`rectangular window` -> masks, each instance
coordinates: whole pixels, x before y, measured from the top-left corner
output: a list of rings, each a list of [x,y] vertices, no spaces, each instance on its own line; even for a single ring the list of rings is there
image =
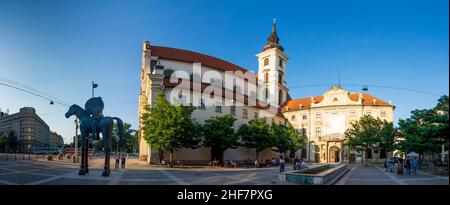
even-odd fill
[[[247,109],[243,109],[243,112],[242,117],[246,119],[247,119],[248,116]]]
[[[316,112],[316,118],[321,118],[321,113],[320,112]]]
[[[386,117],[386,111],[384,110],[383,109],[380,113],[380,117]]]
[[[350,117],[353,117],[351,118],[356,117],[356,111],[355,110],[351,110],[350,113]]]
[[[283,67],[283,59],[280,59],[279,62],[279,66],[282,67]]]
[[[215,112],[217,112],[221,113],[222,112],[222,108],[221,103],[216,103]]]
[[[268,83],[269,79],[269,75],[266,71],[266,73],[264,73],[264,83]]]
[[[321,137],[321,127],[316,127],[316,137]]]
[[[293,121],[296,119],[296,115],[292,115],[291,118],[292,122]]]
[[[303,120],[306,120],[307,118],[307,114],[303,114]]]
[[[200,104],[199,109],[201,110],[205,110],[206,109],[205,106],[204,100],[202,97],[200,100]]]
[[[259,117],[257,112],[255,112],[254,115],[254,119],[258,119],[258,117]]]
[[[230,106],[230,115],[235,115],[236,113],[236,106],[234,105],[232,106]]]

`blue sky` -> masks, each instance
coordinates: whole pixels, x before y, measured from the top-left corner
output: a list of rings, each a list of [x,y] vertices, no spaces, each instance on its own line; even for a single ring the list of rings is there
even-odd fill
[[[0,77],[20,82],[68,102],[82,105],[91,95],[90,87],[92,79],[100,84],[95,93],[105,100],[105,115],[118,116],[137,128],[137,98],[139,91],[139,81],[142,41],[149,40],[152,44],[192,50],[221,58],[253,71],[257,70],[256,54],[260,52],[270,32],[273,17],[277,17],[277,29],[280,41],[290,59],[287,65],[287,81],[292,98],[308,97],[323,94],[330,86],[301,87],[293,88],[295,86],[337,83],[340,69],[342,84],[362,84],[401,87],[448,95],[449,79],[449,13],[447,0],[423,1],[230,1],[63,1],[0,1]],[[33,106],[52,130],[62,134],[66,142],[70,142],[74,132],[73,119],[64,118],[65,107],[60,105],[49,105],[48,101],[0,85],[0,106],[2,110],[10,109],[10,113],[17,112],[22,106]],[[369,87],[369,93],[396,105],[395,119],[409,117],[410,111],[417,108],[429,108],[436,104],[437,96],[392,89]],[[361,92],[361,87],[343,86],[350,91]]]

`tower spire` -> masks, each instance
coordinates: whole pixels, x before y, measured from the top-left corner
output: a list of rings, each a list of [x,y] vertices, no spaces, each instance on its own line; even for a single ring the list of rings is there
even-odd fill
[[[266,50],[270,48],[279,48],[282,52],[284,49],[279,43],[279,39],[277,35],[276,28],[276,18],[273,19],[272,31],[268,38],[268,41],[266,45],[264,46],[263,50]]]

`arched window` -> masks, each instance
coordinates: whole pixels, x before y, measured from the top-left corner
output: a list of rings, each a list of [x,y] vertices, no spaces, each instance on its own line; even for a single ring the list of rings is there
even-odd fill
[[[264,66],[270,65],[269,64],[269,60],[270,59],[266,58],[264,60]]]
[[[164,71],[163,75],[164,73],[164,78],[169,78],[170,79],[172,74],[173,74],[174,71],[169,69],[168,70],[164,70]]]

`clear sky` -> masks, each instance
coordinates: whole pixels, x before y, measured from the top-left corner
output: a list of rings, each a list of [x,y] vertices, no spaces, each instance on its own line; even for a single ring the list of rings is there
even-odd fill
[[[137,100],[140,83],[141,50],[143,41],[148,40],[153,44],[191,50],[221,58],[253,71],[257,70],[256,54],[260,52],[270,32],[273,17],[277,17],[277,30],[281,43],[290,59],[287,64],[287,81],[292,98],[309,97],[321,94],[338,81],[338,69],[343,84],[363,84],[401,87],[425,91],[441,95],[449,93],[449,5],[448,0],[416,1],[255,1],[224,0],[220,1],[102,1],[98,0],[80,1],[68,1],[0,0],[0,77],[20,82],[68,102],[83,105],[91,95],[91,80],[97,81],[99,85],[95,92],[105,100],[105,115],[120,117],[137,129]],[[0,85],[0,108],[14,113],[24,106],[33,106],[52,129],[63,135],[66,143],[71,142],[74,135],[74,118],[67,119],[63,116],[67,108],[58,104],[50,105],[46,100]],[[369,93],[396,105],[395,122],[400,118],[409,117],[410,111],[417,108],[430,108],[436,104],[437,96],[392,89],[369,87]],[[350,91],[361,92],[361,87],[342,86]],[[312,84],[330,84],[326,86],[293,87]]]

